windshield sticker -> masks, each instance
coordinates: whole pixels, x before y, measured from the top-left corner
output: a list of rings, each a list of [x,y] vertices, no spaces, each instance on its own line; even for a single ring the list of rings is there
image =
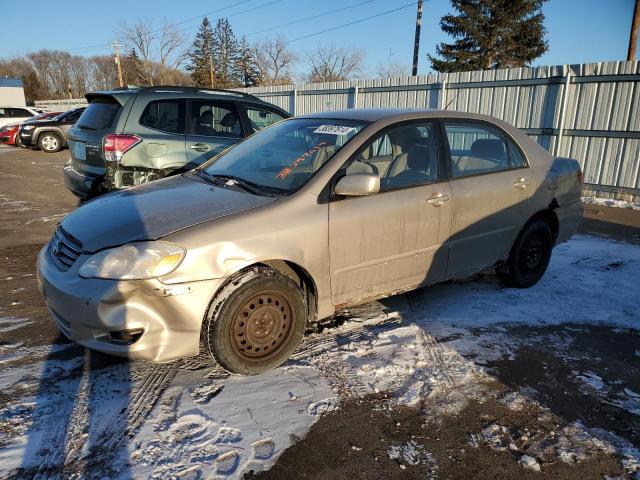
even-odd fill
[[[355,128],[346,126],[330,125],[322,125],[312,132],[315,133],[323,134],[340,135],[345,135],[355,130]]]
[[[284,180],[288,175],[292,173],[293,169],[297,168],[305,159],[313,155],[319,150],[327,145],[326,141],[321,141],[316,145],[312,148],[304,153],[293,161],[288,167],[284,167],[276,176],[275,178],[279,180]]]

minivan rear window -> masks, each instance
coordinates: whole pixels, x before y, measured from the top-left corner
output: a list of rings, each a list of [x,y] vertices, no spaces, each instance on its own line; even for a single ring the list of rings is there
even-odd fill
[[[100,98],[92,101],[82,114],[77,123],[78,127],[91,130],[102,130],[111,127],[116,116],[121,106],[114,100],[104,98]]]

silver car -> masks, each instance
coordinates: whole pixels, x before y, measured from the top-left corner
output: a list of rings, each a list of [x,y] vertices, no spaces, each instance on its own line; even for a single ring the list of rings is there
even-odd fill
[[[515,127],[490,117],[446,111],[356,109],[292,118],[263,130],[191,172],[110,194],[89,202],[66,217],[38,257],[38,282],[55,323],[66,336],[90,348],[126,357],[165,361],[204,352],[232,373],[255,374],[282,364],[297,348],[309,323],[331,316],[337,309],[471,274],[492,266],[506,286],[531,287],[544,275],[554,246],[573,235],[583,214],[580,199],[581,174],[577,161],[553,157]]]

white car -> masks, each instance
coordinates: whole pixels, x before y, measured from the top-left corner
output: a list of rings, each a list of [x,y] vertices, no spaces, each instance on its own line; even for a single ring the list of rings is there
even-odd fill
[[[45,110],[41,108],[21,106],[0,106],[0,127],[9,124],[20,123],[34,116],[44,112]]]

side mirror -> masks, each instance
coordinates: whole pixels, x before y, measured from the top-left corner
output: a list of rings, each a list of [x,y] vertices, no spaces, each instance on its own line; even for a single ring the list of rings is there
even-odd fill
[[[340,178],[335,186],[334,191],[336,195],[347,196],[364,196],[376,194],[380,191],[380,178],[378,175],[366,173],[354,173]]]

